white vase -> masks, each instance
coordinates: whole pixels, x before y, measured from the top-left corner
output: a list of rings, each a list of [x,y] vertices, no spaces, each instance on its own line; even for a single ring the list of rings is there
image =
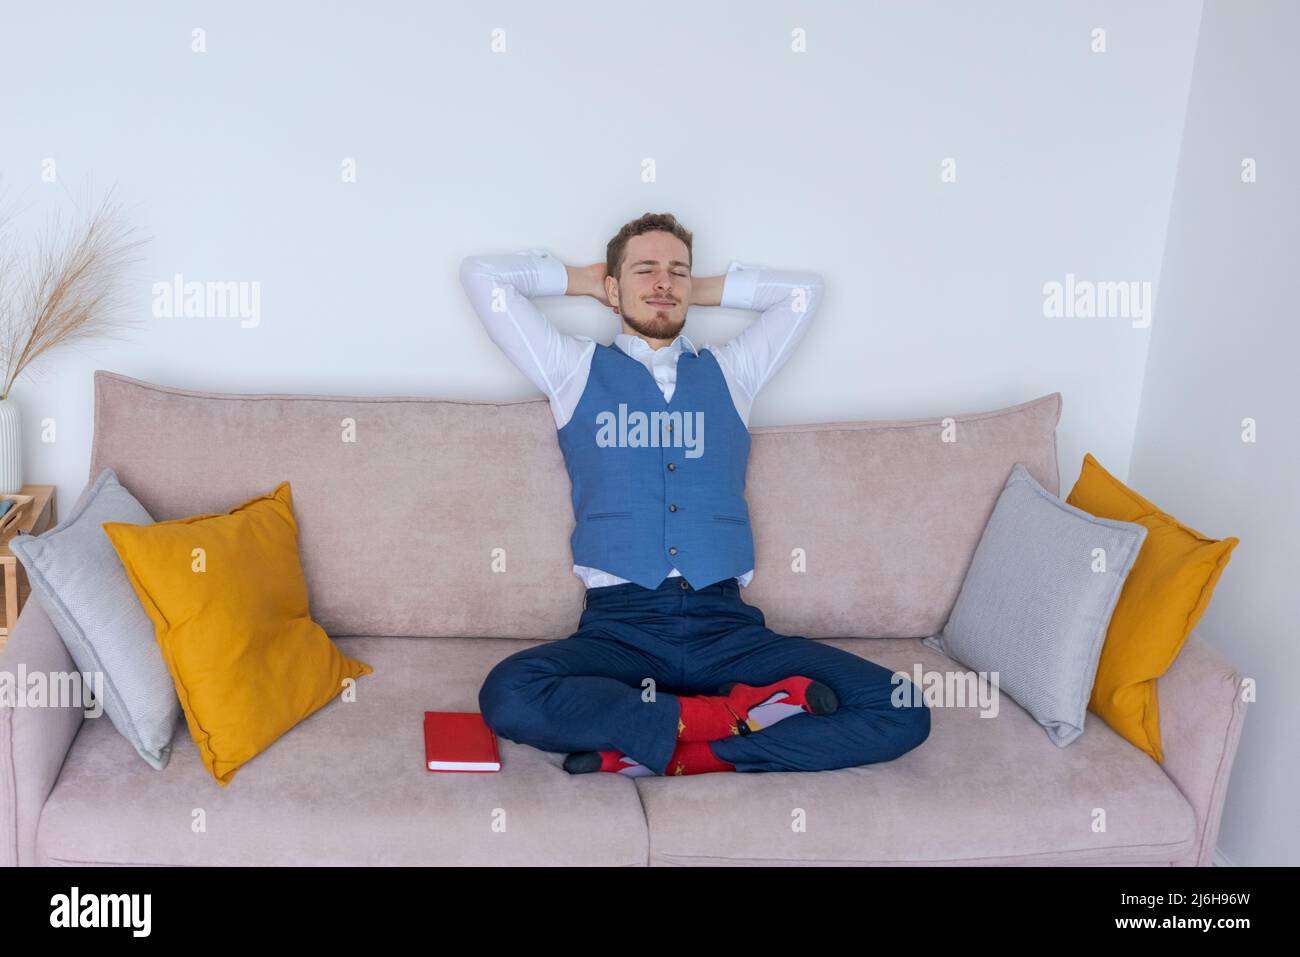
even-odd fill
[[[13,494],[21,492],[22,487],[21,446],[21,421],[18,407],[12,398],[0,398],[0,494]]]

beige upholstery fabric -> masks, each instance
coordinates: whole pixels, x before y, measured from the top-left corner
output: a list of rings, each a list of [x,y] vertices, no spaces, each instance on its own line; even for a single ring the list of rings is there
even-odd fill
[[[204,512],[220,512],[290,480],[313,616],[330,634],[554,639],[569,635],[581,610],[584,588],[572,571],[569,483],[545,399],[496,404],[407,398],[215,395],[163,387],[104,371],[96,372],[96,423],[90,475],[108,467],[158,521]],[[778,632],[815,637],[920,637],[938,632],[948,617],[979,538],[1012,466],[1019,461],[1050,491],[1059,493],[1055,438],[1062,397],[1055,393],[995,413],[953,414],[947,442],[943,418],[754,428],[747,485],[757,555],[755,578],[744,594]],[[494,549],[504,549],[505,573],[493,572]],[[355,424],[355,442],[343,441],[348,421]],[[801,554],[807,571],[792,570]]]
[[[503,741],[503,771],[495,774],[437,774],[422,768],[421,710],[476,710],[478,687],[492,664],[530,642],[459,639],[343,638],[340,649],[376,667],[359,685],[356,703],[333,702],[244,766],[229,789],[215,788],[180,723],[169,768],[158,773],[134,757],[127,742],[104,720],[85,721],[40,821],[39,856],[45,863],[324,864],[642,864],[650,864],[808,862],[885,863],[1017,863],[1166,862],[1193,847],[1196,821],[1189,804],[1158,766],[1089,713],[1087,733],[1066,750],[1053,746],[1030,716],[1004,696],[997,719],[981,718],[977,709],[933,709],[933,731],[925,744],[891,763],[817,773],[715,774],[676,778],[630,779],[616,775],[570,775],[561,768],[562,755]],[[913,640],[856,640],[832,643],[897,670],[944,668],[946,659]],[[1105,808],[1108,827],[1102,834],[1092,831],[1093,808]],[[196,807],[205,813],[207,832],[190,829]],[[806,832],[790,826],[796,808],[807,816]],[[497,808],[505,813],[505,833],[491,830]]]
[[[643,865],[647,854],[647,831],[633,780],[615,775],[572,776],[561,768],[562,756],[503,740],[501,773],[436,773],[424,768],[423,710],[476,711],[478,689],[492,665],[528,642],[367,637],[335,639],[343,653],[370,663],[376,671],[357,682],[355,703],[336,700],[302,722],[241,768],[230,787],[218,788],[204,767],[183,723],[178,723],[170,766],[159,773],[142,762],[106,720],[86,720],[41,818],[37,855],[41,863],[390,865],[551,864]],[[193,810],[203,810],[206,832],[192,831]],[[495,819],[504,819],[505,831],[493,830]]]
[[[746,864],[1118,864],[1166,864],[1193,847],[1197,821],[1186,799],[1156,763],[1088,712],[1084,734],[1067,748],[1057,748],[1028,713],[1003,694],[996,718],[981,717],[978,707],[931,707],[932,733],[922,745],[891,762],[817,773],[742,773],[636,778],[649,825],[651,865]],[[916,640],[830,640],[830,643],[910,676],[916,662],[925,670],[962,669]],[[1093,831],[1095,809],[1105,810],[1105,831]]]

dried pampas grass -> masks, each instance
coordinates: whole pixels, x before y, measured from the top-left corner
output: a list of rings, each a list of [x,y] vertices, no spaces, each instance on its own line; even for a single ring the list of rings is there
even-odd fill
[[[26,267],[10,234],[11,215],[0,214],[0,370],[3,374],[0,399],[6,399],[15,381],[31,363],[60,344],[106,336],[114,339],[117,328],[126,323],[120,280],[123,268],[137,260],[130,255],[147,240],[133,238],[135,230],[126,224],[120,205],[112,201],[111,193],[79,224],[66,229],[56,213]]]

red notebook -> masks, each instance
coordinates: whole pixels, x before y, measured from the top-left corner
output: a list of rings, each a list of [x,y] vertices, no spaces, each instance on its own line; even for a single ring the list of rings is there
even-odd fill
[[[431,771],[473,772],[499,771],[501,766],[496,735],[478,712],[428,712],[424,712],[424,732],[426,752],[426,767]]]

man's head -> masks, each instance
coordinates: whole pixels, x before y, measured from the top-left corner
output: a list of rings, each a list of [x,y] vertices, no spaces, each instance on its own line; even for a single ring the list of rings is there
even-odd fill
[[[671,342],[683,328],[691,296],[692,234],[679,224],[672,214],[647,213],[624,226],[607,244],[606,294],[612,307],[622,316],[625,333],[636,333],[663,344]]]

